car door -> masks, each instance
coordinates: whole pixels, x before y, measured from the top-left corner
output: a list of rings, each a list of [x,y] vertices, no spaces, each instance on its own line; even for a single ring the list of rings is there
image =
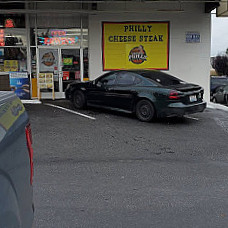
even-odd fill
[[[91,87],[87,89],[87,101],[88,105],[107,106],[109,97],[111,96],[109,88],[110,87],[113,85],[114,85],[116,79],[116,75],[113,71],[112,73],[107,74],[104,76],[99,78],[92,83]]]
[[[135,84],[139,82],[140,80],[136,73],[125,71],[120,71],[122,72],[118,72],[116,78],[116,83],[110,88],[109,88],[113,95],[113,98],[110,102],[113,108],[122,109],[122,110],[131,111],[133,110],[133,106],[136,94],[137,94],[135,88]]]
[[[221,86],[217,88],[216,91],[216,95],[215,96],[218,103],[223,103],[224,101],[224,86]]]

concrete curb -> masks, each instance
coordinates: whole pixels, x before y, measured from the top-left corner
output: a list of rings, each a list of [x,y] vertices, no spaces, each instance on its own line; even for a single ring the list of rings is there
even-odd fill
[[[210,102],[207,103],[207,108],[209,108],[219,110],[228,111],[228,107],[224,105],[219,104]]]
[[[37,100],[22,100],[20,101],[24,104],[41,104],[41,101]]]

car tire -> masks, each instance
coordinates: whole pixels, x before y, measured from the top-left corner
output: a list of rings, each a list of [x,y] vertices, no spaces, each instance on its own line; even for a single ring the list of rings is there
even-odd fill
[[[78,90],[74,92],[73,101],[74,107],[78,109],[82,109],[85,108],[86,104],[86,99],[84,93],[81,91]]]
[[[213,96],[212,101],[213,103],[217,103],[217,99],[214,97]]]
[[[155,110],[153,105],[150,101],[146,100],[140,100],[136,105],[136,115],[139,120],[144,122],[148,122],[152,121],[155,117]]]
[[[228,104],[228,94],[225,94],[224,97],[224,102],[227,106]]]

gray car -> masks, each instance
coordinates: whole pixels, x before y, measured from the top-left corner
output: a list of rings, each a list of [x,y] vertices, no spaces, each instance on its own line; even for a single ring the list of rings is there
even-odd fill
[[[18,97],[17,97],[11,92],[0,92],[0,228],[31,228],[32,226],[34,214],[33,199],[33,189],[32,185],[33,177],[33,155],[31,131],[28,116],[23,105]]]
[[[215,103],[228,104],[228,85],[225,85],[217,87],[212,95],[212,101]]]

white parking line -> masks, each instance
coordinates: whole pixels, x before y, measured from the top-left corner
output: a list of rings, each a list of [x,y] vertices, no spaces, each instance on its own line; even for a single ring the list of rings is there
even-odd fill
[[[187,116],[183,116],[186,118],[198,121],[199,119],[198,118]]]
[[[57,106],[52,104],[46,103],[43,104],[49,106],[56,108],[69,112],[75,114],[89,119],[96,120],[96,118],[83,114],[69,109],[61,107],[62,106]]]

